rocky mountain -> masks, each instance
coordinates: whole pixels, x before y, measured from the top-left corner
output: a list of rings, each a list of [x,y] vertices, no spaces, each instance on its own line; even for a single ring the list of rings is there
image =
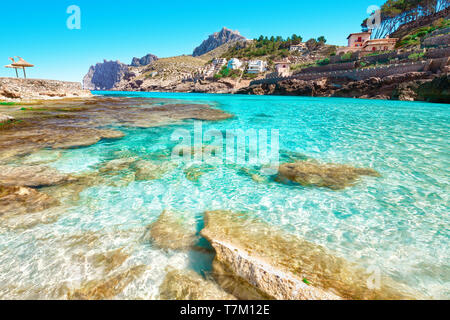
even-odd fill
[[[235,31],[225,28],[224,28],[219,32],[217,32],[209,36],[210,37],[206,40],[198,47],[194,50],[193,55],[195,57],[203,55],[219,47],[224,44],[229,42],[242,40],[246,40],[246,38],[240,35],[239,31]]]
[[[129,70],[129,66],[118,61],[107,61],[105,59],[103,63],[98,63],[94,66],[91,66],[88,72],[83,80],[83,85],[84,89],[89,90],[109,90],[113,88],[123,77]]]
[[[131,66],[135,67],[146,66],[159,59],[158,57],[152,54],[149,54],[141,58],[136,58],[135,56],[132,60]]]

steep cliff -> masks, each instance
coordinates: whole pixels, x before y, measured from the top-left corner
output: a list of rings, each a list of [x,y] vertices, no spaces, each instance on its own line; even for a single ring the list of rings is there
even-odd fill
[[[132,60],[131,66],[135,67],[146,66],[159,59],[158,57],[152,54],[149,54],[141,58],[136,58],[135,56]]]
[[[194,50],[193,55],[194,57],[203,55],[215,49],[224,44],[229,42],[242,40],[246,40],[246,38],[240,35],[239,31],[235,31],[225,28],[224,28],[219,32],[217,32],[209,36],[210,37],[206,40],[198,47]]]
[[[94,66],[90,67],[89,71],[83,80],[83,85],[84,89],[91,90],[107,90],[111,89],[121,80],[125,73],[127,73],[129,69],[128,65],[124,64],[119,61],[106,61],[105,59],[103,63],[99,63]]]

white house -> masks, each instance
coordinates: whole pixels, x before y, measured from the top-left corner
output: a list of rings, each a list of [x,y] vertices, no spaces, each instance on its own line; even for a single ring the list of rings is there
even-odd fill
[[[228,69],[233,70],[238,70],[242,68],[243,64],[244,63],[239,60],[240,59],[234,58],[228,62]]]
[[[226,63],[227,65],[227,60],[224,58],[215,58],[212,62],[213,65],[215,66],[219,66],[221,67],[225,65]]]
[[[305,52],[307,49],[307,47],[305,43],[301,43],[296,45],[291,45],[290,47],[290,51],[293,52],[297,51],[298,52]]]
[[[254,60],[249,62],[248,67],[247,73],[252,74],[256,74],[264,72],[267,70],[267,64],[265,61],[259,60]]]

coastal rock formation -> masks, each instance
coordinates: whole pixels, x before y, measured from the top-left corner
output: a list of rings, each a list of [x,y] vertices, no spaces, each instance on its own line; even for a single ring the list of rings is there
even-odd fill
[[[91,66],[88,72],[85,76],[83,80],[83,85],[84,89],[89,90],[109,90],[113,88],[118,83],[119,83],[123,76],[129,71],[129,67],[119,61],[106,61],[105,59],[103,63],[98,63],[94,66]]]
[[[149,54],[141,58],[136,58],[135,56],[132,60],[131,66],[136,67],[146,66],[159,59],[158,58],[158,57],[152,54]]]
[[[25,187],[12,186],[12,187],[0,185],[0,217],[13,214],[15,215],[42,211],[58,204],[58,201],[48,195],[33,189]]]
[[[401,84],[409,84],[419,81],[425,82],[430,81],[435,77],[431,72],[409,72],[409,73],[394,75],[381,78],[374,77],[366,80],[356,81],[346,78],[337,78],[331,77],[312,80],[301,80],[297,79],[283,80],[276,83],[268,83],[252,85],[246,88],[243,88],[237,91],[238,94],[270,95],[306,96],[319,97],[342,97],[363,98],[386,99],[399,99],[398,90]]]
[[[209,36],[209,38],[202,43],[199,47],[195,48],[193,55],[195,57],[200,56],[209,52],[213,50],[226,43],[233,41],[246,40],[246,37],[241,36],[239,32],[228,29],[224,27],[220,32],[217,32]]]
[[[334,190],[339,190],[353,185],[357,181],[360,176],[370,176],[377,177],[381,176],[378,172],[372,169],[360,168],[355,168],[347,165],[327,164],[321,164],[310,161],[299,161],[292,163],[287,163],[280,165],[278,178],[280,181],[287,180],[307,187],[311,186],[324,187]]]
[[[74,180],[70,175],[63,174],[52,168],[41,166],[12,166],[0,165],[0,185],[5,186],[37,187],[41,187],[52,186],[70,182]]]
[[[160,216],[157,221],[150,225],[147,229],[144,240],[152,242],[156,247],[167,250],[187,250],[195,246],[199,239],[195,227],[194,221],[188,221],[180,214],[168,211],[164,211]]]
[[[450,103],[450,78],[449,74],[445,74],[432,80],[433,81],[423,83],[418,86],[416,92],[419,98],[416,100],[421,100],[430,102],[443,103]]]
[[[211,281],[205,280],[199,275],[192,271],[170,270],[160,287],[160,299],[165,300],[193,300],[197,301],[202,300],[236,300],[236,298],[222,290],[218,285]]]
[[[83,90],[80,83],[51,80],[30,79],[12,78],[0,78],[0,100],[14,101],[29,100],[36,100],[79,97],[91,97],[92,95],[89,91]]]
[[[200,232],[211,244],[216,252],[213,273],[219,284],[228,289],[233,288],[233,283],[237,283],[235,288],[241,288],[245,285],[252,287],[269,298],[284,300],[319,300],[342,299],[373,300],[384,299],[389,300],[422,298],[417,294],[411,292],[410,288],[398,283],[388,277],[382,277],[379,288],[368,289],[368,283],[369,275],[357,266],[329,252],[325,248],[288,234],[247,215],[221,211],[205,212],[205,228]],[[228,291],[239,298],[244,298],[251,288],[241,296],[239,290]]]

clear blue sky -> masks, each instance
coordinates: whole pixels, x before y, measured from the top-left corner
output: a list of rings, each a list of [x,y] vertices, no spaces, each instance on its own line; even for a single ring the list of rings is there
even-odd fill
[[[225,1],[205,0],[141,0],[69,0],[24,0],[20,1],[2,1],[0,8],[0,76],[12,76],[14,71],[2,67],[9,63],[8,56],[20,56],[37,66],[29,70],[29,76],[35,78],[81,81],[89,66],[106,59],[130,63],[133,56],[141,57],[148,53],[152,53],[160,57],[189,54],[210,34],[220,30],[223,26],[240,31],[246,38],[254,38],[260,35],[280,35],[284,37],[295,33],[307,39],[324,35],[331,44],[345,45],[347,34],[360,30],[361,21],[367,16],[366,10],[369,5],[380,5],[385,1],[375,0],[325,0],[317,1],[287,0],[278,2],[273,0],[229,0]],[[70,5],[78,5],[81,10],[81,30],[69,30],[66,26],[66,21],[69,16],[66,11]]]

